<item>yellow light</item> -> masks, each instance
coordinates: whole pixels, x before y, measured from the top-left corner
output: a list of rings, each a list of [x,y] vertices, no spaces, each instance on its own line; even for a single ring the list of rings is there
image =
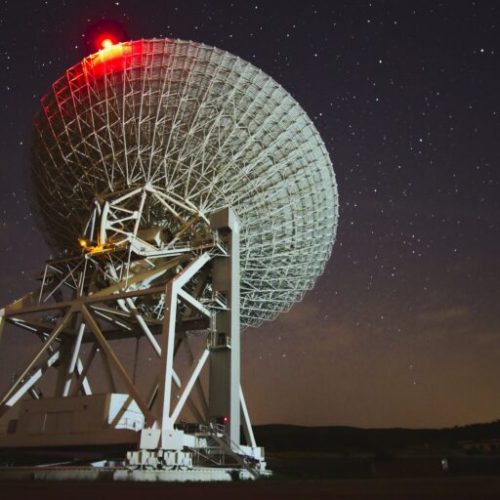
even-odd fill
[[[96,253],[100,253],[104,251],[105,250],[104,246],[100,245],[98,245],[91,247],[89,250],[90,253],[92,254]]]
[[[81,247],[85,249],[86,247],[87,249],[87,241],[85,239],[81,238],[80,240],[79,238],[79,243]]]

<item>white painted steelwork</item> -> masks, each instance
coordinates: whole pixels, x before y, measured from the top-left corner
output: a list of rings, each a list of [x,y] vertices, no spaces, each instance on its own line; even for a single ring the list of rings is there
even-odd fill
[[[313,285],[329,257],[335,236],[338,213],[337,189],[330,159],[316,128],[297,102],[274,80],[251,64],[227,52],[198,43],[164,39],[151,39],[119,44],[90,56],[66,71],[42,100],[42,109],[37,118],[33,168],[36,198],[50,239],[58,248],[67,249],[74,247],[95,205],[112,196],[116,204],[118,192],[137,193],[146,186],[157,194],[143,201],[140,210],[142,220],[157,228],[165,243],[171,243],[187,219],[192,222],[180,241],[203,239],[210,214],[224,207],[232,207],[241,223],[241,321],[243,326],[255,326],[287,309]],[[123,212],[119,224],[134,220],[134,213]]]
[[[205,477],[205,466],[254,478],[267,474],[264,450],[257,446],[240,381],[240,326],[255,326],[289,308],[313,284],[328,259],[335,236],[338,213],[336,184],[328,155],[314,126],[294,99],[273,80],[252,65],[224,51],[191,42],[156,39],[122,43],[93,54],[66,72],[45,96],[36,123],[33,170],[36,197],[49,240],[64,253],[62,257],[47,262],[40,288],[0,310],[0,335],[5,322],[35,334],[42,343],[0,399],[0,417],[8,418],[7,433],[0,436],[0,448],[130,445],[125,463],[134,471],[125,478],[142,477],[145,469],[189,470],[178,479]],[[137,379],[141,337],[151,346],[159,361]],[[113,342],[120,339],[134,341],[133,367],[128,366]],[[183,370],[181,348],[191,361],[190,372]],[[85,426],[78,426],[83,414],[96,417]],[[94,390],[106,382],[105,400]],[[22,417],[14,413],[22,405],[31,410]],[[45,373],[56,370],[56,380],[52,385]],[[99,400],[114,410],[110,419]],[[103,362],[101,371],[95,362],[97,353]],[[153,475],[158,480],[174,477]]]

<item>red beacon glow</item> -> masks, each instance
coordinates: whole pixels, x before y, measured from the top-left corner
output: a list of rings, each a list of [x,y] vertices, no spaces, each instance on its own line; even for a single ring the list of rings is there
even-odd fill
[[[113,46],[114,44],[114,42],[109,38],[104,38],[100,43],[102,49],[107,49]]]
[[[111,34],[106,33],[97,38],[96,43],[98,49],[101,50],[106,50],[112,48],[116,43],[117,45],[117,41],[114,36],[110,35]]]
[[[123,70],[124,60],[124,56],[125,56],[131,53],[131,49],[130,44],[125,44],[121,43],[112,35],[108,33],[103,34],[95,40],[98,51],[95,53],[89,56],[92,63],[93,72],[93,76],[97,77],[101,76],[105,73],[111,73]]]

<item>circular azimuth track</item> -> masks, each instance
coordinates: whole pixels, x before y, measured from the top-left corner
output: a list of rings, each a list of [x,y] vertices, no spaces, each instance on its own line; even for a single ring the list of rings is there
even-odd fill
[[[36,119],[33,170],[35,195],[50,241],[60,249],[74,249],[97,200],[147,185],[168,196],[183,200],[200,212],[200,220],[207,220],[210,213],[226,206],[232,207],[240,218],[241,227],[241,324],[255,326],[287,309],[310,289],[329,258],[335,237],[338,215],[337,188],[329,156],[314,125],[296,101],[275,81],[253,65],[227,52],[197,43],[165,39],[151,39],[118,44],[88,57],[65,72],[42,100],[42,108]],[[174,215],[151,204],[144,209],[141,224],[169,228]]]

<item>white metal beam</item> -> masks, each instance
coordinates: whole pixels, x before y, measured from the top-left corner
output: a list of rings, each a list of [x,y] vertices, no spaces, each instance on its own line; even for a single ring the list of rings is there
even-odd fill
[[[210,353],[209,349],[205,349],[202,354],[186,385],[182,394],[178,401],[176,406],[169,418],[169,425],[173,425],[176,421],[180,414],[184,406],[184,405],[192,390],[194,385],[198,378],[207,360]]]
[[[85,323],[82,322],[79,327],[77,335],[75,341],[71,359],[69,364],[63,389],[62,394],[64,398],[69,395],[73,373],[74,373],[79,358],[79,354],[85,328]]]
[[[249,446],[256,447],[256,442],[253,431],[247,407],[242,389],[240,384],[239,392],[240,396],[241,411],[243,418],[243,428],[246,439]]]
[[[5,403],[4,402],[5,406],[12,407],[35,385],[37,381],[41,379],[46,370],[54,365],[60,358],[60,351],[58,350],[53,353],[47,360],[44,364],[38,367],[34,372]]]
[[[64,317],[54,329],[50,336],[47,338],[42,347],[9,389],[3,397],[0,403],[0,411],[5,403],[16,390],[19,385],[23,382],[30,372],[37,364],[45,353],[50,347],[54,341],[61,333],[68,323],[74,313],[73,309],[70,308]]]

